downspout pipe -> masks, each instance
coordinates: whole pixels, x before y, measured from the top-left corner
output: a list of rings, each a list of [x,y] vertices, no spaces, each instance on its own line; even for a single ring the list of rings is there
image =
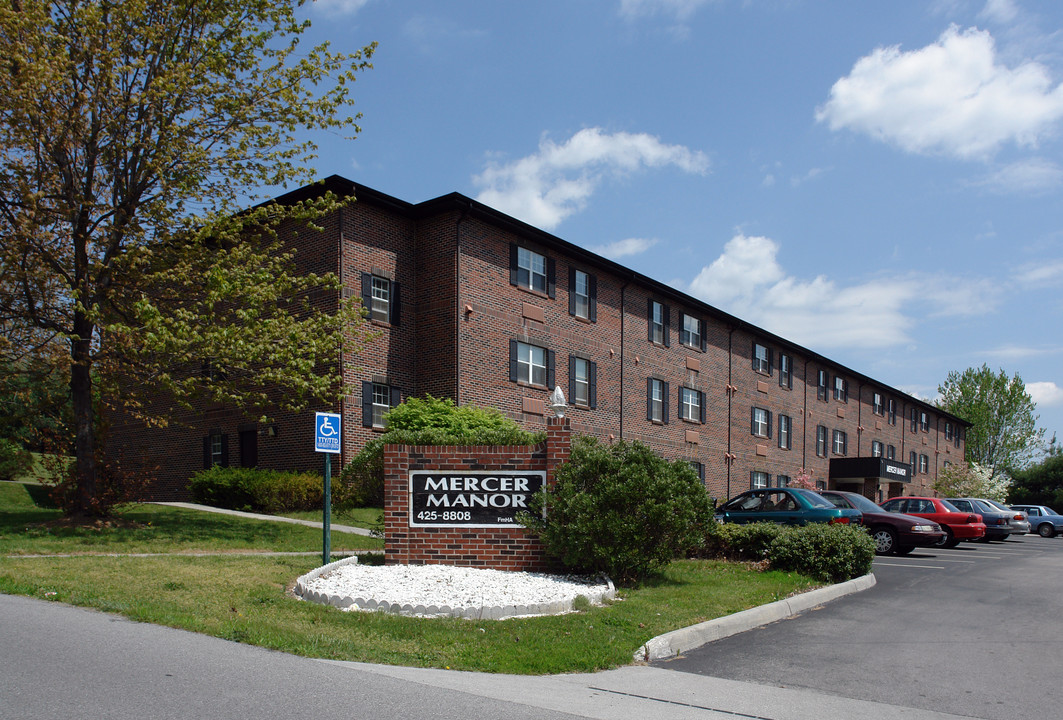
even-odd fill
[[[461,287],[462,229],[462,225],[471,210],[471,202],[468,202],[457,219],[455,226],[455,251],[454,274],[455,307],[454,322],[454,357],[455,361],[454,390],[454,402],[456,406],[461,406],[461,389],[460,376],[462,363],[461,323],[464,316],[462,310]]]

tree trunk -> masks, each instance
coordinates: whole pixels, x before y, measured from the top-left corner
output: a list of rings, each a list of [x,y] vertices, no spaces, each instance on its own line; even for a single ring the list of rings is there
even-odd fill
[[[72,341],[71,392],[76,437],[75,444],[76,499],[72,514],[78,517],[92,517],[100,514],[95,502],[97,494],[97,469],[95,428],[91,371],[91,341],[93,330],[92,323],[80,313],[75,313],[75,327],[76,339]]]

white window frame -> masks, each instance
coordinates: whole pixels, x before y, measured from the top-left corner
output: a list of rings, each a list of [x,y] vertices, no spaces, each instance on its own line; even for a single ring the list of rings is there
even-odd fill
[[[766,438],[770,436],[770,414],[768,410],[763,408],[755,407],[752,410],[752,423],[751,427],[752,433],[755,437],[759,437]]]
[[[788,450],[792,448],[792,419],[789,415],[779,414],[779,448]]]
[[[518,341],[517,346],[517,381],[545,387],[547,378],[547,350],[542,347]]]
[[[760,343],[754,343],[753,356],[753,369],[755,372],[767,375],[771,375],[771,354],[770,350],[767,346]]]
[[[390,322],[391,288],[391,281],[386,278],[375,275],[371,275],[371,282],[370,319],[380,322]]]
[[[681,330],[681,343],[690,347],[701,350],[702,341],[702,322],[700,318],[683,313],[683,326]]]
[[[650,405],[651,403],[651,420],[655,422],[663,422],[666,398],[664,396],[664,382],[655,378],[651,378],[650,388],[651,392]]]
[[[701,423],[701,393],[697,390],[685,387],[680,387],[681,413],[681,419],[691,422]]]
[[[590,400],[590,360],[577,357],[573,359],[574,376],[573,383],[575,392],[571,400],[573,404],[588,407]]]
[[[770,474],[762,471],[751,471],[751,489],[763,489],[770,488],[771,478]]]
[[[384,416],[390,409],[391,389],[389,385],[375,382],[372,385],[372,427],[377,428],[381,428],[385,427]]]
[[[663,345],[665,340],[664,305],[657,301],[651,301],[651,316],[649,319],[651,326],[652,342]]]
[[[547,270],[547,261],[545,256],[518,245],[517,252],[517,280],[519,286],[537,292],[546,293],[548,280]]]
[[[832,450],[833,454],[843,456],[847,455],[847,434],[845,431],[834,429],[832,437]]]
[[[788,354],[780,353],[779,358],[779,385],[784,388],[788,389],[792,389],[793,385],[793,358]]]

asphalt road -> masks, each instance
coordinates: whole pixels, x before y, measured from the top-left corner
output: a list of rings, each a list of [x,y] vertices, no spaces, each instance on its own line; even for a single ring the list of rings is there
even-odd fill
[[[964,543],[952,550],[918,550],[906,557],[883,557],[875,560],[876,587],[790,619],[721,640],[655,666],[679,672],[758,683],[767,686],[812,690],[844,697],[979,718],[998,719],[1057,717],[1063,707],[1063,538],[1046,539],[1030,534],[1001,543]]]

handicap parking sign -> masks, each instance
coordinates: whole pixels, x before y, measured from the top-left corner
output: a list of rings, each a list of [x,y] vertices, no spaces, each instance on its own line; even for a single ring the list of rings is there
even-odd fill
[[[317,412],[315,423],[315,451],[324,453],[339,454],[341,450],[340,438],[341,428],[341,414]]]

